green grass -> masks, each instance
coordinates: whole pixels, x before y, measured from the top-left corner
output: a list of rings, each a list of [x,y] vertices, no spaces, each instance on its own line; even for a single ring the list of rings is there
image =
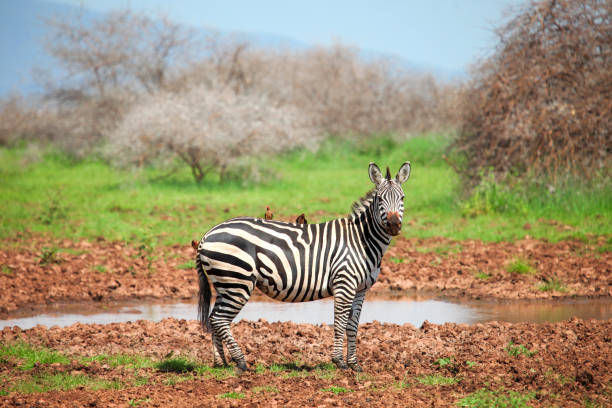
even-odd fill
[[[235,181],[219,184],[217,175],[212,173],[199,185],[194,182],[187,168],[161,180],[149,181],[154,177],[164,173],[163,169],[120,170],[94,158],[74,162],[60,154],[48,152],[38,164],[22,165],[23,148],[0,148],[0,238],[14,237],[17,232],[41,233],[61,237],[119,240],[147,247],[180,243],[186,245],[193,239],[198,239],[215,224],[238,215],[263,216],[266,204],[271,206],[277,218],[292,219],[303,211],[312,224],[348,214],[351,204],[372,187],[367,171],[368,162],[375,161],[383,168],[389,164],[394,174],[404,160],[412,162],[412,176],[405,186],[405,221],[402,235],[410,237],[442,236],[458,240],[473,238],[488,241],[514,240],[529,235],[554,241],[570,237],[589,240],[591,235],[612,234],[612,188],[587,188],[578,182],[550,193],[547,188],[504,191],[503,200],[521,203],[521,212],[496,204],[495,210],[466,215],[464,211],[466,199],[462,194],[458,177],[442,158],[449,139],[440,135],[422,135],[400,143],[392,143],[388,139],[370,138],[365,145],[338,140],[325,143],[318,152],[299,151],[259,161],[271,177],[258,184]],[[540,218],[553,219],[572,228],[565,230],[549,223],[537,222]],[[499,196],[481,195],[476,201],[499,200]],[[527,222],[533,226],[527,233],[522,227]],[[441,255],[451,253],[448,248],[440,248]]]
[[[474,277],[477,279],[482,280],[486,280],[490,278],[490,275],[487,274],[483,272],[480,271],[476,273],[475,272]]]
[[[437,374],[432,375],[425,375],[417,377],[417,381],[422,384],[427,385],[433,386],[444,385],[450,385],[458,383],[460,380],[455,377],[447,377]]]
[[[74,375],[67,373],[57,373],[53,374],[43,373],[20,379],[6,389],[7,392],[31,393],[38,393],[56,390],[68,390],[83,386],[94,390],[101,389],[120,389],[124,386],[118,381],[111,381],[85,375]]]
[[[245,397],[245,395],[244,393],[236,392],[229,392],[222,394],[218,395],[219,398],[224,399],[241,399]]]
[[[112,369],[121,366],[134,369],[157,367],[157,363],[152,359],[147,357],[136,355],[127,355],[121,354],[109,355],[103,354],[90,357],[84,357],[80,360],[85,364],[95,361],[99,362],[103,364],[108,364]]]
[[[457,404],[460,407],[483,408],[525,408],[530,406],[526,403],[535,397],[535,392],[530,392],[523,394],[513,391],[509,391],[507,392],[503,389],[493,391],[488,389],[482,388],[475,392],[458,401]]]
[[[168,358],[161,361],[155,364],[155,366],[159,371],[164,372],[184,373],[189,372],[195,371],[199,364],[183,357],[176,357],[174,358]]]
[[[333,386],[329,386],[331,387],[324,388],[319,391],[326,392],[331,392],[337,395],[340,394],[350,392],[352,392],[352,390],[343,387]]]
[[[516,344],[512,341],[510,341],[506,347],[505,349],[510,356],[518,356],[522,354],[527,356],[528,357],[532,357],[538,352],[534,351],[530,351],[528,348],[521,344]]]
[[[517,257],[512,261],[508,264],[506,268],[508,272],[512,273],[521,274],[534,274],[535,270],[533,266],[529,263],[529,261],[521,257]]]
[[[563,282],[558,279],[554,277],[549,279],[544,280],[544,283],[541,284],[536,288],[540,291],[545,291],[543,292],[552,291],[563,292],[567,292],[568,290]]]
[[[10,356],[11,357],[18,359],[18,367],[22,370],[30,370],[37,364],[52,364],[54,363],[69,364],[70,360],[64,355],[55,351],[45,348],[38,348],[22,342],[18,342],[13,344],[4,344],[0,345],[0,360],[9,361]]]
[[[183,269],[187,270],[191,269],[195,269],[195,262],[194,260],[190,260],[178,266],[179,269]]]
[[[269,386],[255,386],[250,390],[254,393],[278,393],[279,391],[277,387],[268,385]]]

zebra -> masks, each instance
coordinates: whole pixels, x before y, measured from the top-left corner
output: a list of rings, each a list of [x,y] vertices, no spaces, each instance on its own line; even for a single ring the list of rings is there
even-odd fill
[[[224,342],[239,371],[247,371],[246,357],[230,332],[230,324],[246,303],[255,287],[272,298],[287,302],[303,302],[334,296],[334,336],[332,360],[338,368],[362,371],[356,352],[356,339],[360,314],[366,291],[375,283],[380,272],[381,260],[393,236],[398,235],[402,225],[404,193],[401,185],[410,177],[410,162],[405,162],[392,180],[388,166],[385,177],[375,163],[369,163],[369,178],[376,186],[353,204],[351,214],[345,217],[318,224],[289,223],[250,217],[233,218],[215,226],[204,235],[197,248],[196,262],[199,284],[199,296],[198,314],[203,329],[212,333],[214,366],[227,366],[223,346]],[[211,292],[210,281],[216,290],[216,300],[210,313]],[[347,360],[343,359],[343,344],[345,332],[347,337]]]

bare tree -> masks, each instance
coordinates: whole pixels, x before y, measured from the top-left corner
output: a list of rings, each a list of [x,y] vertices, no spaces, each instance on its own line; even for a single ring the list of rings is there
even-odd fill
[[[166,16],[154,19],[125,10],[110,13],[99,19],[87,22],[81,14],[78,18],[64,17],[56,17],[45,20],[50,33],[45,42],[46,51],[58,60],[65,69],[70,78],[81,80],[81,89],[94,93],[99,97],[104,97],[110,88],[121,86],[133,86],[136,82],[149,93],[153,93],[162,88],[165,82],[169,67],[185,61],[195,43],[195,35],[193,30],[172,22]]]
[[[247,156],[269,155],[300,146],[316,146],[318,135],[313,126],[294,107],[278,106],[264,97],[237,94],[221,86],[210,88],[203,85],[185,92],[181,93],[161,92],[136,106],[128,113],[119,127],[110,134],[110,142],[119,155],[129,161],[142,164],[157,158],[177,156],[189,166],[196,182],[201,182],[207,173],[214,169],[219,171],[221,181],[225,178],[226,171],[237,159]]]

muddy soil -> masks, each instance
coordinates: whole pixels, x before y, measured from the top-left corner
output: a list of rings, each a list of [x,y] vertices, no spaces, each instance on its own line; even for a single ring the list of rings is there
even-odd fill
[[[484,243],[473,240],[458,242],[440,238],[424,239],[409,239],[399,238],[392,244],[383,260],[380,276],[372,291],[380,292],[412,290],[440,292],[446,296],[458,296],[470,298],[517,299],[545,299],[571,297],[612,297],[612,253],[598,250],[605,240],[590,245],[577,241],[566,241],[553,244],[538,240],[526,239],[511,243]],[[193,262],[194,252],[189,243],[161,248],[133,247],[124,243],[53,240],[40,237],[2,242],[0,250],[0,318],[6,318],[12,314],[46,304],[88,301],[102,303],[110,301],[146,298],[170,300],[192,299],[197,293],[196,272],[188,263]],[[518,258],[531,265],[532,270],[524,274],[508,271],[508,266]],[[549,290],[541,290],[542,285],[551,281],[560,283]]]
[[[486,324],[464,325],[452,324],[436,325],[425,322],[419,329],[412,326],[372,323],[360,326],[357,348],[365,373],[317,368],[329,362],[333,341],[333,327],[289,323],[241,322],[233,326],[233,333],[247,355],[247,363],[258,370],[224,378],[190,373],[183,374],[179,383],[175,374],[162,373],[155,368],[137,369],[98,363],[83,364],[81,357],[105,354],[136,354],[160,360],[169,356],[186,356],[206,364],[212,364],[210,335],[203,332],[196,321],[166,319],[157,323],[141,321],[103,325],[76,324],[66,328],[38,326],[22,332],[19,328],[6,328],[0,332],[0,344],[7,345],[19,341],[51,348],[73,356],[70,364],[39,364],[32,370],[38,373],[66,372],[117,381],[123,385],[118,389],[93,390],[85,387],[69,390],[30,394],[12,392],[0,397],[0,406],[64,407],[69,406],[171,406],[182,407],[205,406],[457,406],[457,401],[484,388],[506,395],[513,391],[529,397],[528,405],[536,407],[561,406],[565,407],[604,406],[612,405],[612,321],[578,320],[544,324],[516,324],[492,322]],[[5,391],[14,383],[32,374],[18,368],[18,361],[0,362],[0,376]],[[149,379],[145,385],[136,386],[132,380],[137,377]],[[433,379],[441,379],[448,384],[432,384]],[[273,364],[281,365],[279,370],[270,369]],[[232,391],[237,399],[227,398]]]

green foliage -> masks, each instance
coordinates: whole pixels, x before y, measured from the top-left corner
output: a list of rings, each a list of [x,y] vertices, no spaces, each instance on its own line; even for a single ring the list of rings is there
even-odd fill
[[[434,364],[439,365],[437,366],[444,367],[453,364],[453,358],[451,357],[447,357],[445,358],[441,358],[435,361]]]
[[[485,172],[481,170],[480,178],[480,182],[473,190],[470,197],[462,203],[462,211],[464,215],[472,217],[489,214],[501,214],[512,213],[522,215],[526,214],[528,210],[527,200],[524,197],[524,192],[516,187],[512,188],[507,183],[501,184],[496,181],[494,171]]]
[[[80,360],[85,364],[94,361],[107,364],[111,367],[114,368],[121,366],[135,369],[156,367],[157,363],[150,358],[137,355],[129,355],[119,354],[109,355],[103,354],[90,357],[84,357]]]
[[[278,393],[279,391],[277,387],[268,385],[269,386],[259,386],[253,387],[251,391],[254,393]]]
[[[523,354],[527,356],[527,357],[531,357],[535,355],[537,351],[531,351],[521,344],[515,345],[515,343],[511,340],[508,344],[505,349],[510,356],[517,356]]]
[[[476,362],[470,361],[466,361],[466,365],[470,368],[476,367],[475,366],[479,364]]]
[[[447,377],[437,374],[432,375],[425,375],[417,377],[417,381],[425,385],[435,386],[442,385],[450,385],[458,383],[460,380],[455,377]]]
[[[143,403],[146,403],[151,401],[151,398],[148,398],[144,399],[136,399],[138,400],[133,399],[129,400],[128,405],[131,406],[138,406]]]
[[[39,264],[44,266],[45,265],[61,263],[62,260],[58,253],[58,248],[54,247],[44,247],[39,260]]]
[[[235,372],[233,367],[227,366],[229,367],[214,367],[203,365],[199,365],[195,368],[195,372],[199,375],[209,376],[218,380],[222,380],[231,377],[235,376]]]
[[[567,292],[568,290],[565,285],[562,281],[555,277],[551,277],[553,278],[546,279],[543,281],[545,282],[538,286],[538,290],[540,291],[544,291],[544,292],[548,291]]]
[[[343,387],[333,386],[329,386],[331,387],[321,389],[320,391],[325,392],[331,392],[337,395],[340,394],[350,392],[352,392],[352,390]]]
[[[42,373],[19,379],[5,391],[24,393],[36,393],[45,392],[53,390],[68,390],[83,386],[94,390],[101,389],[120,389],[123,385],[118,381],[110,381],[94,377],[90,377],[86,375],[74,375],[67,373],[55,373],[57,374]]]
[[[489,279],[490,277],[491,276],[483,272],[479,271],[480,272],[475,273],[474,276],[476,279],[485,280]]]
[[[520,257],[517,257],[507,265],[507,271],[511,273],[524,274],[531,274],[535,273],[535,269],[531,265],[528,260]]]
[[[524,408],[528,407],[527,402],[535,397],[535,392],[530,392],[523,394],[513,391],[506,392],[503,388],[494,391],[482,388],[458,401],[457,404],[460,407],[483,408]]]
[[[193,376],[189,374],[190,375],[180,375],[172,374],[164,379],[163,383],[167,385],[175,385],[175,384],[193,379]]]
[[[178,266],[179,269],[189,270],[191,269],[195,269],[196,265],[194,260],[190,260]]]
[[[226,392],[228,393],[220,394],[218,397],[222,399],[241,399],[245,397],[245,395],[244,393],[236,392]]]
[[[37,364],[50,364],[54,363],[69,364],[69,359],[64,355],[55,351],[45,348],[35,348],[28,344],[23,342],[19,342],[12,344],[4,344],[0,345],[0,359],[7,360],[7,357],[15,357],[23,362],[18,367],[23,370],[30,370]]]
[[[197,367],[197,363],[183,357],[176,357],[174,358],[168,358],[161,361],[155,364],[155,366],[159,371],[163,372],[167,372],[182,373],[195,371]]]
[[[13,275],[13,271],[10,267],[6,265],[2,265],[2,266],[0,269],[0,273],[5,275],[9,276]]]

